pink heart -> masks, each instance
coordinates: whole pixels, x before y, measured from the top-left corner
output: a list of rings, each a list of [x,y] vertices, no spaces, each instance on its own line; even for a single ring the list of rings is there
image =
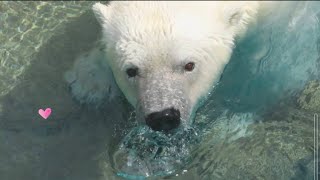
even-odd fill
[[[46,119],[50,116],[51,112],[51,108],[48,108],[44,111],[43,109],[39,109],[38,111],[39,115],[40,115],[45,119]]]

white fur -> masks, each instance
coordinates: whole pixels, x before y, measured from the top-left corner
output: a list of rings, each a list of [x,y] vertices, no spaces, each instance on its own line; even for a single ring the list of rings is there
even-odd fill
[[[102,27],[103,36],[102,41],[107,44],[105,57],[97,58],[106,61],[112,71],[118,86],[122,91],[130,103],[135,106],[137,103],[138,88],[135,80],[129,80],[125,72],[128,67],[137,66],[141,68],[142,76],[147,76],[150,72],[159,70],[164,64],[179,68],[189,61],[196,62],[196,69],[191,73],[185,75],[184,80],[186,83],[186,94],[192,104],[196,104],[201,98],[207,95],[213,86],[218,80],[225,66],[229,61],[236,38],[244,34],[249,25],[256,17],[259,6],[259,2],[247,1],[187,1],[183,2],[175,1],[115,1],[105,5],[98,3],[94,4],[92,8],[96,16]],[[87,60],[80,60],[81,65],[77,62],[74,68],[71,72],[81,74],[78,78],[82,79],[73,84],[72,88],[74,95],[84,102],[87,101],[98,101],[108,95],[109,80],[102,80],[108,75],[108,70],[103,73],[100,68],[89,65],[92,61],[90,56]],[[95,79],[91,77],[86,77],[90,72],[97,70],[102,77]],[[78,69],[84,66],[90,69]]]

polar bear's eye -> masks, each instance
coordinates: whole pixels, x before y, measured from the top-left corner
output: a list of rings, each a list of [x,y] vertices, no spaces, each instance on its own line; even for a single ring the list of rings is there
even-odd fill
[[[190,62],[186,64],[185,67],[184,67],[186,71],[192,71],[194,69],[195,65],[193,62]]]
[[[135,77],[138,73],[138,69],[136,68],[130,68],[126,70],[127,75],[130,77]]]

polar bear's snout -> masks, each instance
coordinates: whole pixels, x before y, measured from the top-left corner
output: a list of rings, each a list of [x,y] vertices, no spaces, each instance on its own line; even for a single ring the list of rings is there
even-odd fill
[[[137,107],[138,113],[141,120],[152,129],[156,131],[169,131],[178,128],[181,124],[185,124],[185,122],[190,116],[190,103],[187,96],[185,92],[185,82],[180,74],[175,73],[166,71],[156,72],[151,73],[139,79],[139,101]]]
[[[159,112],[155,112],[150,114],[146,117],[146,124],[151,128],[156,131],[168,131],[174,129],[178,127],[180,123],[180,111],[173,108],[168,108],[170,109],[166,109]]]

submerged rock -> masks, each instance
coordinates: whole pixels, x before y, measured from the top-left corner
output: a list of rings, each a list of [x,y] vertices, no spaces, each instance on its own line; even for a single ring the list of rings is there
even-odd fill
[[[311,81],[305,88],[302,92],[300,96],[297,101],[298,101],[298,104],[304,109],[313,112],[320,112],[320,82],[318,81]]]

